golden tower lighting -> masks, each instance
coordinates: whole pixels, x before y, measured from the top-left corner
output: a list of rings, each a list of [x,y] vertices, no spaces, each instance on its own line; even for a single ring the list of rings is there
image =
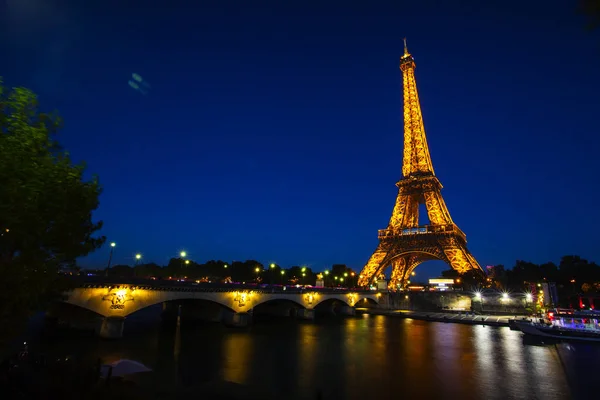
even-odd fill
[[[413,56],[409,53],[404,39],[404,53],[400,59],[400,68],[402,72],[403,86],[404,148],[403,152],[402,177],[396,185],[398,189],[397,199],[387,228],[379,231],[379,245],[369,259],[359,276],[359,286],[365,286],[377,281],[383,274],[386,267],[392,265],[392,273],[389,287],[394,290],[398,287],[405,286],[417,265],[428,260],[443,260],[460,273],[475,269],[483,271],[466,246],[466,236],[454,223],[446,206],[441,194],[442,185],[435,175],[427,142],[414,73],[416,65]],[[419,204],[425,204],[430,223],[429,225],[419,225]]]

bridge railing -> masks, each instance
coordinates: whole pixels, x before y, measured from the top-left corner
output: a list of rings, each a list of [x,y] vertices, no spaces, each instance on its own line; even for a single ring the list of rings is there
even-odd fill
[[[294,294],[312,292],[335,294],[357,293],[374,294],[378,292],[360,287],[353,288],[302,287],[258,284],[214,283],[183,282],[172,280],[166,280],[138,278],[125,278],[93,276],[79,276],[71,278],[78,287],[106,287],[122,285],[136,286],[141,289],[168,291],[187,291],[210,292],[231,292],[243,290],[247,290],[265,293],[284,293]]]

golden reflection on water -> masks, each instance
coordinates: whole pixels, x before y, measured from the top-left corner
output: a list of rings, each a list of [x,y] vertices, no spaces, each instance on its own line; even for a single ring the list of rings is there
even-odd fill
[[[373,356],[372,352],[373,348],[370,344],[368,333],[369,315],[364,313],[364,316],[359,316],[355,318],[349,318],[344,321],[344,344],[343,359],[344,377],[346,381],[356,383],[364,379],[364,365],[361,361]]]
[[[371,319],[370,331],[369,334],[371,337],[371,348],[369,353],[370,357],[374,362],[379,363],[384,363],[386,358],[385,323],[386,321],[384,316],[380,315],[374,315]]]
[[[404,371],[407,381],[419,382],[422,381],[424,375],[429,374],[428,365],[430,365],[433,350],[431,346],[430,327],[428,322],[406,319],[402,321],[404,325],[402,341],[403,351],[407,359],[400,362],[408,366]]]
[[[223,340],[222,352],[223,356],[222,372],[224,380],[237,383],[244,384],[249,383],[250,371],[248,366],[253,364],[251,358],[254,346],[253,337],[243,332],[235,332],[225,336]]]
[[[314,387],[316,383],[315,378],[315,374],[318,372],[316,366],[319,355],[319,350],[326,351],[326,349],[320,349],[319,347],[320,343],[317,336],[318,328],[316,325],[309,323],[305,323],[300,325],[300,337],[298,341],[298,360],[297,371],[300,384],[309,387]]]

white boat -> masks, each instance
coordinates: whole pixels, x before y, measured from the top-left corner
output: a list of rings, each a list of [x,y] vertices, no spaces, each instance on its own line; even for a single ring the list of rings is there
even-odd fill
[[[548,320],[543,320],[539,323],[520,320],[513,323],[525,334],[534,336],[550,338],[561,340],[584,341],[600,342],[600,313],[584,311],[562,311],[558,312],[555,310],[548,313]]]

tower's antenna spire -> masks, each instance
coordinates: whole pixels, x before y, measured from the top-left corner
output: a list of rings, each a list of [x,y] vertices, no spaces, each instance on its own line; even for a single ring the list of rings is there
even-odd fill
[[[408,55],[409,54],[407,48],[407,43],[406,38],[403,38],[404,46],[404,55]]]

